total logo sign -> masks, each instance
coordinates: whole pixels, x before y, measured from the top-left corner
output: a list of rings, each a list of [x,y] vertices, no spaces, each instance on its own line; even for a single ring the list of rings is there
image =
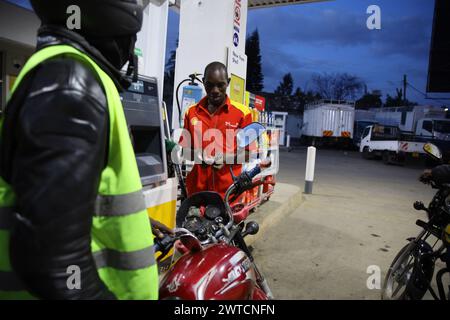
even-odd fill
[[[238,47],[240,39],[239,37],[241,26],[241,0],[235,0],[234,5],[234,21],[233,25],[234,25],[233,39],[233,43],[235,47]]]

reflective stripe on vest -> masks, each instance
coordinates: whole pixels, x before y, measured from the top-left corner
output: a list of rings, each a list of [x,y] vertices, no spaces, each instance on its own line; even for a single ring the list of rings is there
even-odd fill
[[[97,268],[110,267],[123,270],[135,270],[144,268],[149,267],[155,264],[154,250],[153,246],[144,249],[131,252],[121,252],[114,250],[108,249],[104,249],[93,253],[93,255]]]
[[[158,272],[154,256],[152,231],[146,208],[138,169],[134,152],[130,138],[123,108],[118,92],[111,78],[88,56],[74,48],[67,45],[56,45],[41,49],[30,58],[22,69],[13,86],[12,94],[28,72],[46,60],[61,55],[71,56],[88,64],[98,76],[104,89],[108,103],[109,127],[109,137],[108,160],[107,164],[101,175],[97,198],[93,214],[91,250],[101,279],[112,292],[120,299],[158,299]],[[12,210],[0,210],[0,270],[3,274],[0,279],[0,297],[4,297],[4,291],[20,288],[12,281],[7,283],[5,279],[14,274],[9,263],[9,230],[11,226]],[[0,177],[0,207],[15,207],[15,197],[10,186]],[[24,294],[17,291],[6,298],[13,298]],[[0,128],[4,121],[0,120]]]
[[[95,208],[95,214],[99,216],[120,216],[132,214],[146,209],[145,200],[142,190],[138,190],[138,191],[120,195],[99,195],[97,198]]]

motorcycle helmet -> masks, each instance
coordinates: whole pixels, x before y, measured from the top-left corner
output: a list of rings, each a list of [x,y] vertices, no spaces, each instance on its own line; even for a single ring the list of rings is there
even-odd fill
[[[68,20],[78,11],[72,11],[71,6],[78,6],[80,15],[80,28],[71,30],[80,34],[92,45],[98,49],[113,66],[120,70],[128,60],[129,66],[127,75],[134,71],[135,78],[137,75],[137,58],[134,52],[136,37],[142,26],[143,16],[143,7],[142,0],[33,0],[29,0],[36,14],[40,19],[43,25],[54,25],[68,28]]]

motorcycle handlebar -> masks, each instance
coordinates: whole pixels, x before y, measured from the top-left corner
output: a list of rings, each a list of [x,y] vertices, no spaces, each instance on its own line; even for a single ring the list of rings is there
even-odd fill
[[[269,159],[264,160],[254,168],[248,171],[242,173],[235,181],[227,190],[224,197],[225,206],[227,210],[229,217],[229,222],[223,227],[229,231],[232,226],[234,221],[231,207],[229,202],[230,200],[230,196],[237,191],[241,191],[241,186],[243,180],[248,180],[242,184],[251,183],[253,178],[254,178],[263,171],[261,169],[267,168],[271,166],[271,160]],[[221,229],[216,232],[215,237],[217,239],[223,235],[224,231]],[[242,191],[244,191],[247,189],[243,189]]]
[[[154,238],[154,252],[162,252],[162,253],[171,248],[175,242],[177,240],[183,235],[190,235],[195,237],[190,231],[184,228],[176,228],[174,229],[173,230],[173,234],[164,234],[164,238]]]
[[[444,186],[439,185],[436,181],[435,182],[431,176],[430,177],[424,176],[423,175],[419,177],[419,181],[426,185],[430,185],[432,189],[440,189]]]
[[[153,249],[154,247],[154,253],[159,252],[163,253],[167,251],[172,247],[174,242],[175,242],[176,238],[171,236],[171,235],[166,234],[163,238],[154,238],[154,244]]]
[[[431,179],[429,183],[433,190],[434,189],[450,189],[450,184],[446,183],[437,183],[436,181],[432,180]]]
[[[260,172],[261,174],[261,168],[260,166],[256,166],[256,167],[247,172],[246,172],[249,178],[252,179],[258,175]]]
[[[225,228],[229,230],[233,224],[233,217],[232,212],[229,201],[230,195],[234,193],[236,190],[240,191],[239,184],[241,184],[241,180],[249,180],[251,184],[251,180],[261,173],[261,168],[265,168],[270,167],[272,161],[268,160],[264,160],[254,168],[249,171],[242,173],[237,179],[228,189],[225,194],[224,201],[225,199],[225,205],[229,214],[229,221],[225,227]],[[222,230],[220,230],[216,233],[216,237],[223,234]]]
[[[153,245],[154,251],[154,253],[162,251],[161,250],[160,244],[155,241],[154,242],[154,247]]]

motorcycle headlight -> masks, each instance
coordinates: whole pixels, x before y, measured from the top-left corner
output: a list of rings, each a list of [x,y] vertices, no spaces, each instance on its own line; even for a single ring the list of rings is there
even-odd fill
[[[448,211],[446,212],[450,212],[450,194],[445,198],[444,202],[445,206],[445,209]]]

